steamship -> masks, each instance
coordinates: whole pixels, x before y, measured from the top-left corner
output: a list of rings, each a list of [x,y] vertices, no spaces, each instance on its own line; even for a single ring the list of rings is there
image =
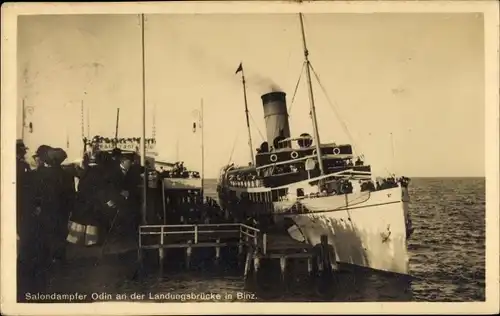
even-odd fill
[[[411,221],[408,210],[409,206],[408,184],[410,180],[405,177],[397,178],[393,174],[386,179],[373,178],[370,165],[365,164],[363,157],[354,155],[352,144],[321,143],[317,125],[310,71],[312,70],[308,57],[302,14],[299,14],[303,42],[306,72],[308,83],[310,107],[314,136],[304,133],[297,137],[291,137],[287,111],[286,92],[272,91],[261,96],[263,106],[267,140],[255,151],[250,146],[252,162],[247,166],[240,167],[230,164],[221,169],[218,184],[218,194],[221,207],[238,219],[254,218],[264,230],[282,230],[298,241],[314,245],[319,244],[321,235],[326,235],[335,252],[337,263],[402,274],[408,274],[407,240],[412,232]],[[237,73],[241,70],[243,86],[245,90],[245,80],[241,63]],[[245,100],[245,111],[249,112]]]

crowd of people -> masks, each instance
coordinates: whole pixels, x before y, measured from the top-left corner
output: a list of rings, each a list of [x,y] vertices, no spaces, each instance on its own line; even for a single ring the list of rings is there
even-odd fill
[[[141,172],[140,167],[133,163],[133,158],[122,154],[118,149],[111,153],[99,152],[85,157],[81,166],[64,167],[63,163],[68,157],[63,149],[43,145],[38,148],[33,156],[36,165],[32,169],[26,160],[27,147],[19,140],[16,145],[17,179],[17,225],[18,247],[18,287],[21,291],[34,286],[43,286],[49,269],[65,260],[69,237],[69,222],[98,227],[101,234],[101,243],[110,228],[111,223],[118,218],[117,231],[126,231],[130,229],[136,229],[140,218],[137,211],[140,200],[138,187]],[[121,212],[124,216],[114,216]],[[78,186],[74,185],[78,178]]]
[[[169,224],[200,224],[219,223],[224,221],[224,215],[216,201],[210,197],[204,197],[201,195],[201,191],[195,191],[189,194],[187,193],[167,197],[167,203],[168,211],[166,223]]]
[[[190,171],[184,166],[184,162],[176,162],[171,170],[163,170],[163,167],[160,167],[160,176],[164,178],[194,178],[199,179],[200,177],[200,173],[196,171]]]

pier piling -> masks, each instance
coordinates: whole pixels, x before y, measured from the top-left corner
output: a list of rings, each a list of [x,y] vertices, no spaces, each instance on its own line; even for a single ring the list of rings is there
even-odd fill
[[[253,261],[254,273],[254,279],[257,283],[259,281],[258,278],[260,270],[261,259],[259,255],[258,254],[254,254],[253,257],[254,257]]]
[[[250,270],[251,263],[252,257],[252,251],[247,251],[245,263],[244,272],[244,279],[246,280],[249,274]]]
[[[192,248],[191,246],[192,242],[190,239],[188,242],[188,248],[187,246],[186,251],[185,264],[187,269],[190,269],[191,263]]]
[[[285,256],[281,256],[283,257],[280,257],[280,263],[281,277],[281,281],[284,282],[285,282],[286,278],[287,259]]]
[[[311,277],[313,274],[313,259],[314,258],[311,257],[307,258],[307,263],[308,275]]]
[[[164,242],[164,236],[165,238],[163,227],[162,227],[160,231],[161,235],[160,236],[160,245],[158,249],[159,255],[159,261],[160,271],[162,274],[163,270],[165,253],[165,249],[163,248]]]
[[[215,251],[215,261],[216,265],[219,265],[220,261],[220,249],[221,251],[220,243],[220,239],[217,239],[216,242],[217,246],[216,244]]]
[[[329,243],[326,235],[321,237],[321,243],[314,248],[310,245],[297,242],[285,234],[267,234],[254,227],[238,223],[225,223],[217,224],[206,224],[156,225],[145,225],[140,227],[138,259],[141,263],[144,258],[144,251],[151,250],[158,250],[158,260],[160,264],[160,269],[163,269],[168,249],[180,249],[185,251],[185,268],[190,269],[193,263],[193,252],[195,247],[204,249],[213,248],[215,265],[220,267],[221,259],[221,251],[223,247],[237,248],[239,267],[244,262],[243,272],[245,281],[252,272],[255,282],[260,283],[264,261],[271,263],[274,259],[279,259],[281,284],[286,284],[287,279],[292,270],[289,265],[296,263],[294,260],[307,260],[307,271],[310,276],[315,276],[318,269],[322,277],[324,271],[331,267],[329,251],[333,248]]]

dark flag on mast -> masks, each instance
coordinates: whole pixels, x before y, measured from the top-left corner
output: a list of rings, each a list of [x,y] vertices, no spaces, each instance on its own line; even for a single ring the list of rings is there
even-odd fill
[[[197,131],[197,129],[201,129],[203,128],[202,123],[201,111],[197,110],[196,110],[192,113],[195,118],[195,121],[193,122],[192,129],[193,133],[196,133]]]
[[[242,63],[241,61],[235,73],[236,74],[241,71],[243,71]]]

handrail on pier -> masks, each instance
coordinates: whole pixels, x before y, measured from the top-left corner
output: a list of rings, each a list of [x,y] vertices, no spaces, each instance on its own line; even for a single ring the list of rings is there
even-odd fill
[[[267,238],[266,234],[262,234],[260,230],[254,227],[239,223],[225,223],[221,224],[189,224],[167,225],[143,225],[139,227],[139,248],[143,248],[151,245],[144,245],[143,240],[144,237],[149,235],[160,236],[160,246],[165,246],[165,237],[171,235],[182,235],[186,236],[188,240],[195,244],[198,244],[200,235],[215,235],[219,233],[234,233],[235,235],[239,234],[239,242],[242,243],[251,244],[265,253],[267,244]]]

